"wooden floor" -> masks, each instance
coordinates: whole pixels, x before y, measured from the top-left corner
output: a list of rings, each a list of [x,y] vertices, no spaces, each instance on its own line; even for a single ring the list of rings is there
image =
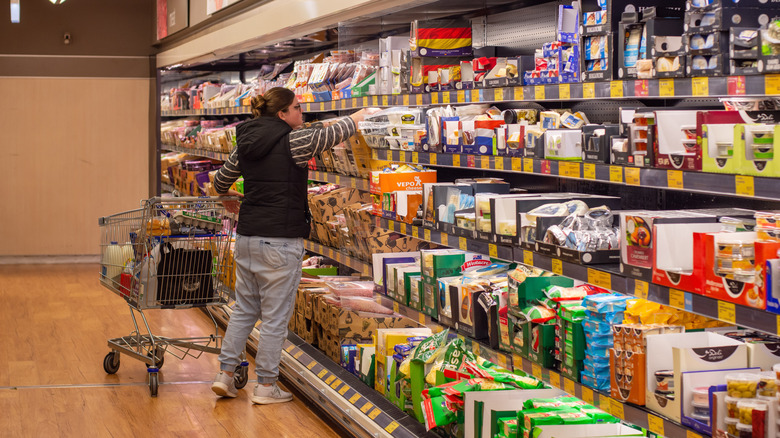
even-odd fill
[[[108,352],[107,339],[130,334],[133,328],[127,303],[99,284],[97,264],[70,265],[0,265],[0,435],[19,437],[64,436],[129,437],[157,436],[306,437],[335,437],[339,436],[297,397],[293,403],[264,406],[253,405],[248,396],[254,385],[252,379],[236,399],[219,399],[210,391],[210,383],[218,367],[216,356],[205,354],[199,358],[180,360],[168,355],[161,371],[158,398],[150,397],[145,364],[123,355],[118,373],[108,376],[103,369],[103,359]],[[146,312],[153,332],[173,337],[203,336],[214,332],[213,324],[200,310],[150,310]]]

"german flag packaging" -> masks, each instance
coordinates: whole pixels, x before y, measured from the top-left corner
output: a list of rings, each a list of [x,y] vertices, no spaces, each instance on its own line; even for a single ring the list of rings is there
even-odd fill
[[[472,56],[472,28],[469,20],[433,20],[425,21],[415,20],[412,24],[410,46],[413,56],[428,57]]]

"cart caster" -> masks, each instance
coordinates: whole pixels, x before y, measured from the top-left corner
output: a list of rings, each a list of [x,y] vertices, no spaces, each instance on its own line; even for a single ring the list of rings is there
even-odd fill
[[[156,397],[158,393],[158,383],[159,385],[158,377],[158,373],[156,372],[150,372],[149,375],[149,382],[150,392],[152,397]]]
[[[118,370],[120,366],[120,354],[115,351],[111,351],[105,356],[103,364],[105,372],[108,374],[115,374]]]
[[[247,385],[248,379],[248,363],[245,362],[238,366],[237,365],[234,375],[234,381],[236,389],[241,389]]]
[[[157,368],[162,368],[165,360],[165,350],[160,347],[156,347],[153,355],[152,351],[147,352],[147,357],[151,358],[153,363],[150,365]]]

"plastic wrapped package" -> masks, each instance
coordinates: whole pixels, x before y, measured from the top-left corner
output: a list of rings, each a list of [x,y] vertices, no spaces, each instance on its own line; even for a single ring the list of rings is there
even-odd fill
[[[325,285],[328,288],[329,292],[340,297],[349,296],[373,298],[374,284],[372,281],[355,281],[351,282],[326,282]]]
[[[370,298],[358,296],[343,296],[341,299],[341,306],[343,308],[355,311],[389,315],[394,314],[393,310],[383,306]]]

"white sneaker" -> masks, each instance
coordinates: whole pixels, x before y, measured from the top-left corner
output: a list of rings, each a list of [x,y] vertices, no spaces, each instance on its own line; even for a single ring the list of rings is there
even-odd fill
[[[261,384],[256,385],[252,399],[252,402],[256,404],[270,404],[288,402],[293,400],[292,394],[281,389],[277,382],[269,386],[265,386]]]
[[[237,390],[235,384],[234,377],[229,375],[223,371],[220,371],[216,376],[212,384],[211,388],[214,393],[220,396],[225,397],[230,397],[232,398],[237,397]]]

